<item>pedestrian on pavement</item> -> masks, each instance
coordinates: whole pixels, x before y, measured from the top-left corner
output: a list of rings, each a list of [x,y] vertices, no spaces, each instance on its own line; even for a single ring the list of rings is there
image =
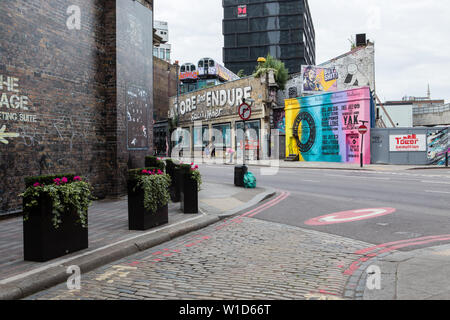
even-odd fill
[[[182,158],[183,156],[183,136],[180,136],[178,146],[180,147],[179,150],[179,158]]]
[[[233,157],[235,152],[234,149],[230,148],[227,149],[227,154],[228,154],[230,158],[229,159],[229,160],[230,165],[233,161]]]
[[[211,158],[215,158],[216,147],[214,141],[215,140],[214,137],[213,137],[210,144],[211,156]]]

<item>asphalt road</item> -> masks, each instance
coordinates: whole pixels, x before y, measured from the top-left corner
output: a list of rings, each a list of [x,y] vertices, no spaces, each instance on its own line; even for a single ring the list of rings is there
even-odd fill
[[[260,167],[250,167],[250,171],[256,175],[258,187],[270,187],[280,191],[285,191],[290,194],[285,200],[255,216],[255,218],[342,236],[376,245],[405,240],[409,240],[407,244],[396,249],[411,250],[424,247],[450,243],[450,170],[444,169],[383,172],[342,170],[282,168],[274,175],[262,175]],[[349,216],[331,217],[327,222],[338,220],[346,222],[320,225],[309,225],[304,223],[311,219],[334,213],[369,208],[392,208],[392,213],[380,216],[371,216],[376,210],[360,212],[354,215],[372,217],[361,220],[352,220]],[[234,175],[234,165],[200,165],[204,180],[227,183],[233,183]],[[410,239],[419,239],[411,242]]]

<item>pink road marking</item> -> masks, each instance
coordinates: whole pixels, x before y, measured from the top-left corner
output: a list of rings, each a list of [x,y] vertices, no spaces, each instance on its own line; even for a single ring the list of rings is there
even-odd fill
[[[384,249],[379,251],[360,258],[356,261],[351,264],[348,269],[344,271],[344,274],[351,275],[357,270],[359,269],[361,263],[367,261],[371,258],[378,256],[380,254],[396,250],[402,248],[442,241],[446,241],[450,240],[450,235],[441,235],[439,236],[431,236],[404,240],[392,242],[368,248],[355,252],[355,254],[361,254],[372,251],[377,249],[384,248]]]
[[[277,202],[273,203],[269,206],[262,208],[255,212],[250,215],[246,216],[248,217],[252,217],[272,207],[281,202],[290,196],[290,193],[287,193],[282,196]]]
[[[363,254],[367,252],[373,251],[380,248],[385,247],[391,246],[392,245],[404,243],[413,241],[417,241],[431,239],[446,237],[450,237],[450,235],[440,235],[438,236],[429,236],[412,239],[409,239],[391,242],[375,246],[363,249],[355,252],[355,254]]]
[[[364,209],[345,211],[329,214],[314,218],[306,221],[305,224],[312,226],[318,226],[334,224],[346,223],[375,218],[393,213],[397,210],[394,208],[367,208],[369,209]]]
[[[244,217],[251,214],[252,213],[258,210],[260,210],[266,207],[270,206],[274,203],[276,202],[286,194],[286,192],[284,192],[281,194],[276,198],[254,209],[243,214],[244,215],[239,216],[239,218]]]
[[[325,291],[326,290],[319,290],[320,295],[321,294],[325,294],[338,296],[338,294],[333,293]]]
[[[446,237],[448,238],[441,238],[433,239],[422,241],[420,241],[409,243],[398,245],[385,249],[381,250],[378,254],[384,253],[387,252],[394,250],[400,249],[406,247],[419,245],[431,243],[441,241],[445,241],[450,240],[450,237]]]
[[[287,198],[291,194],[287,192],[282,192],[278,197],[274,199],[269,201],[262,205],[243,214],[242,215],[231,220],[231,224],[228,219],[224,221],[225,223],[215,228],[216,231],[233,224],[238,224],[244,221],[240,218],[247,216],[251,217],[273,206]],[[202,239],[183,245],[189,248],[201,243],[206,240],[208,240],[212,237],[208,236],[196,235],[191,238],[200,238]],[[163,254],[164,257],[168,257],[172,255],[172,253],[166,253],[165,255],[163,251],[168,251],[170,249],[164,249],[162,251],[158,251],[153,253],[152,255],[158,255]],[[154,259],[153,262],[159,262],[163,259]],[[171,250],[177,253],[181,252],[181,250]]]
[[[260,210],[267,207],[271,207],[280,201],[277,201],[287,193],[285,192],[284,192],[281,194],[276,198],[267,202],[264,204],[245,213],[238,217],[231,220],[232,223],[228,223],[227,219],[224,224],[220,225],[215,228],[216,230],[220,230],[227,226],[231,225],[233,223],[240,223],[244,221],[240,220],[241,218],[255,212]]]

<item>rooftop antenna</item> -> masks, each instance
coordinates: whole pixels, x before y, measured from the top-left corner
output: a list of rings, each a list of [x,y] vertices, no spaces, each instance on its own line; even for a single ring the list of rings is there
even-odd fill
[[[431,100],[431,95],[430,84],[428,84],[428,92],[427,90],[428,99]]]

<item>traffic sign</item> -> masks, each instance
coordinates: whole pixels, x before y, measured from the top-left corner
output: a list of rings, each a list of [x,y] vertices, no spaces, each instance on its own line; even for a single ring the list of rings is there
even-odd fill
[[[244,121],[246,121],[250,119],[251,115],[251,108],[248,104],[244,102],[239,106],[238,111],[240,118]]]
[[[360,134],[364,135],[365,134],[369,131],[368,130],[367,126],[363,125],[361,125],[358,130]]]

